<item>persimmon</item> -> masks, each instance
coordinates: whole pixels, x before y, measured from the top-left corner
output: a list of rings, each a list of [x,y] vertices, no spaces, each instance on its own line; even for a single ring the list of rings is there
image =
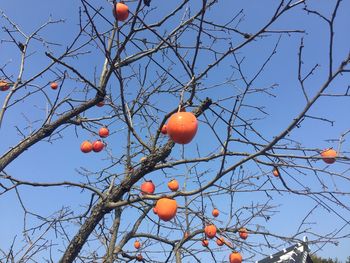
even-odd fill
[[[235,251],[233,252],[229,255],[229,262],[232,263],[241,263],[242,261],[242,257],[240,253]]]
[[[161,133],[165,135],[166,133],[167,135],[167,126],[168,125],[164,124],[161,129]]]
[[[136,260],[140,262],[141,261],[143,260],[143,256],[140,254],[139,253],[136,257]]]
[[[153,208],[153,213],[156,214],[157,214],[157,210],[154,206]]]
[[[109,129],[106,127],[101,127],[99,130],[99,135],[101,138],[105,138],[109,136]]]
[[[7,91],[10,87],[9,83],[3,80],[0,80],[0,90],[3,91]]]
[[[97,103],[96,106],[99,107],[103,107],[105,104],[105,102],[103,101],[101,101]]]
[[[86,140],[84,141],[83,141],[80,147],[81,151],[84,153],[88,153],[92,151],[93,150],[93,146],[91,142]]]
[[[221,237],[217,239],[216,242],[218,246],[223,246],[225,242],[225,241],[224,237]]]
[[[144,194],[153,194],[155,190],[155,186],[153,182],[150,180],[148,181],[146,181],[141,184],[141,193]]]
[[[124,21],[128,18],[129,14],[129,9],[127,5],[123,3],[116,3],[114,6],[113,14],[118,21]]]
[[[92,146],[93,145],[92,151],[93,150],[95,152],[99,152],[103,150],[104,146],[104,143],[102,141],[98,140],[94,142],[93,142]]]
[[[164,221],[169,221],[175,217],[176,216],[177,208],[177,204],[176,200],[168,198],[160,198],[156,203],[155,209],[156,207],[158,217]]]
[[[325,150],[321,152],[321,155],[324,162],[328,164],[333,164],[336,160],[335,158],[337,157],[337,153],[334,149],[330,148],[329,149],[325,149]]]
[[[51,89],[56,90],[58,87],[58,83],[56,82],[51,82],[50,85]]]
[[[172,179],[172,180],[167,183],[169,184],[167,184],[169,189],[172,191],[177,191],[179,188],[179,184],[177,180],[176,179]]]
[[[246,240],[248,236],[248,232],[246,228],[242,228],[238,230],[240,238],[244,239],[245,240]]]
[[[215,207],[212,211],[212,215],[215,217],[218,217],[219,215],[219,210],[216,208]]]
[[[207,225],[204,230],[207,237],[211,239],[212,238],[214,238],[217,232],[216,226],[212,224],[211,225]]]
[[[273,172],[272,172],[275,177],[279,177],[280,175],[280,173],[277,167],[274,167],[273,170]]]
[[[202,246],[204,247],[208,247],[209,243],[210,242],[206,239],[203,239],[202,242]]]
[[[197,119],[193,113],[189,112],[178,112],[170,116],[167,126],[167,132],[171,139],[176,143],[182,144],[186,144],[192,141],[192,140],[196,134],[198,127],[198,123]]]
[[[141,244],[137,239],[134,243],[134,245],[135,249],[139,249],[141,246]]]

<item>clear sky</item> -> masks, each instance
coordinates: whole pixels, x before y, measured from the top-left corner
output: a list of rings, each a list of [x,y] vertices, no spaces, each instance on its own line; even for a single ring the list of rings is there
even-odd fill
[[[245,60],[242,66],[248,77],[252,77],[271,52],[275,44],[279,41],[277,52],[262,74],[254,83],[256,89],[275,85],[270,94],[261,93],[247,97],[247,104],[262,106],[267,115],[250,109],[242,110],[241,116],[247,119],[256,118],[255,127],[267,138],[271,140],[283,130],[303,109],[305,102],[297,80],[297,57],[300,40],[304,36],[304,61],[305,72],[319,62],[320,66],[306,83],[308,93],[313,94],[326,79],[328,35],[326,23],[313,15],[306,15],[299,6],[272,26],[271,30],[288,30],[295,29],[306,30],[307,34],[294,33],[281,35],[272,33],[267,37],[251,43],[236,55]],[[115,134],[107,139],[108,150],[98,154],[83,155],[78,148],[83,139],[93,140],[96,136],[90,130],[76,129],[71,126],[65,129],[50,142],[40,142],[32,147],[6,168],[6,172],[16,178],[35,182],[83,181],[81,174],[85,171],[98,171],[110,165],[113,156],[120,156],[125,149],[125,126],[116,120],[104,120],[103,124],[108,125]],[[79,30],[78,12],[81,1],[72,0],[50,1],[34,0],[30,1],[4,0],[0,2],[0,9],[28,35],[50,18],[54,20],[65,20],[43,30],[41,34],[50,45],[50,50],[57,56],[68,46]],[[328,122],[309,118],[290,134],[291,144],[298,145],[294,140],[309,148],[321,149],[338,146],[336,139],[349,128],[349,99],[345,97],[325,97],[319,100],[308,114],[333,121],[332,125]],[[350,235],[350,227],[345,221],[350,219],[349,180],[324,176],[320,179],[330,188],[348,193],[341,198],[348,207],[342,208],[324,200],[318,204],[318,208],[306,219],[311,238],[316,238],[312,233],[333,237],[332,232],[342,229],[335,237]],[[20,129],[27,135],[41,124],[47,105],[43,100],[42,94],[37,94],[18,104],[6,113],[0,132],[1,139],[0,150],[1,154],[21,140]],[[276,206],[277,213],[267,222],[259,219],[251,223],[251,227],[258,225],[281,235],[293,235],[299,225],[317,203],[312,198],[274,191],[270,203]],[[91,195],[74,188],[35,188],[21,187],[19,194],[33,213],[49,216],[60,208],[69,206],[76,211],[83,211]],[[257,0],[244,1],[218,0],[219,4],[210,9],[208,20],[223,23],[244,8],[245,12],[238,27],[241,31],[255,33],[271,15],[278,1],[274,0],[263,1]],[[0,249],[8,250],[16,234],[18,243],[22,238],[23,223],[37,222],[34,215],[28,222],[23,222],[23,211],[14,190],[0,196],[0,208],[3,212],[0,218]],[[335,24],[336,28],[334,47],[334,64],[338,65],[349,51],[348,17],[350,1],[343,1]],[[100,52],[90,46],[86,49],[94,50],[78,59],[71,58],[70,62],[92,80],[101,72],[103,58]],[[195,146],[204,153],[211,151],[217,142],[210,130],[202,118],[197,138],[184,150],[189,157],[197,156]],[[50,61],[43,53],[46,49],[46,43],[33,42],[28,51],[29,56],[23,79],[29,78]],[[19,55],[17,48],[5,41],[0,43],[0,67],[8,63],[6,70],[15,78],[18,71]],[[232,73],[233,57],[229,57],[200,83],[205,87],[224,82]],[[350,238],[341,238],[338,245],[327,244],[316,254],[326,257],[336,257],[343,261],[349,256]],[[312,188],[318,186],[318,180],[312,171],[305,170],[303,174],[290,169],[284,178],[290,187],[299,188],[297,180]],[[229,95],[232,90],[243,88],[243,82],[239,79],[233,84],[224,85],[220,90],[212,88],[198,95],[201,100],[208,96],[215,100]],[[164,175],[159,171],[146,176],[156,183],[158,191],[166,191],[167,179],[178,175],[178,180],[183,184],[185,167],[168,172],[166,180],[160,180]],[[266,197],[266,195],[242,191],[237,194],[234,204],[238,208],[252,204]],[[166,4],[160,0],[152,0],[152,6],[158,8],[151,13],[145,22],[152,23],[159,19],[158,13],[163,15],[180,1]],[[230,220],[228,210],[229,201],[216,196],[213,201],[223,214],[218,224],[226,225]],[[334,94],[344,93],[350,82],[348,74],[333,83],[326,92]],[[74,93],[75,98],[84,99],[83,88],[71,80],[67,80],[62,97]],[[349,178],[348,163],[337,163],[330,168],[320,161],[313,165],[320,169],[330,169],[343,174],[344,178]],[[179,99],[163,95],[156,104],[166,112],[176,107]],[[327,17],[334,0],[306,1]],[[260,181],[267,177],[255,164],[247,163],[244,167],[244,172],[251,175],[261,176]],[[85,114],[89,117],[107,116],[111,112],[105,108],[93,108]],[[103,14],[113,22],[110,6],[106,1],[99,0],[92,4],[104,6]],[[56,77],[54,72],[48,72],[34,84],[43,86]],[[214,59],[201,54],[198,59],[198,72]],[[199,171],[211,170],[206,180],[218,169],[218,163],[201,165]],[[129,80],[127,87],[130,101],[134,94],[132,88],[139,89],[136,80]],[[109,84],[108,89],[117,101],[117,81]],[[186,79],[184,72],[179,72],[179,67],[174,64],[174,71],[181,82]],[[174,29],[181,17],[175,16],[168,25],[168,30]],[[100,30],[107,30],[111,27],[102,20],[97,20]],[[341,151],[345,157],[349,155],[349,144],[346,140]],[[146,77],[150,82],[160,69],[153,65],[151,76]],[[152,224],[143,224],[142,232],[154,230]],[[193,43],[193,35],[182,39],[182,44]],[[250,240],[255,245],[261,241],[261,236],[252,236]],[[114,173],[122,172],[124,167],[114,167],[107,172]],[[179,157],[182,148],[176,145],[173,158]],[[232,39],[233,46],[243,40],[233,34]],[[1,29],[0,40],[8,40],[8,35]],[[24,96],[33,86],[19,92],[18,97]],[[284,189],[280,181],[276,179],[274,183],[278,189]],[[51,90],[47,90],[48,96],[53,100],[56,94]],[[322,208],[322,204],[332,205],[333,211]],[[136,50],[131,46],[126,52],[129,56]],[[246,147],[237,145],[237,151],[246,151]],[[226,46],[220,42],[216,47],[225,50]],[[207,200],[207,213],[211,210],[211,202]],[[6,94],[0,92],[0,102],[5,99]],[[230,100],[222,103],[228,107],[234,101]],[[56,239],[57,247],[62,246],[62,240]],[[197,6],[193,3],[189,10],[196,10]],[[1,17],[0,24],[9,24]],[[75,229],[69,228],[67,232],[76,233]],[[63,67],[55,67],[55,72],[59,72]],[[130,211],[130,216],[136,216],[136,211]],[[276,251],[261,251],[267,255]],[[219,257],[225,258],[227,253],[222,252]],[[30,128],[24,129],[28,124],[26,120],[30,120]],[[135,6],[134,2],[130,4],[131,11]],[[311,246],[311,250],[317,250],[316,246]],[[49,233],[53,238],[55,233]]]

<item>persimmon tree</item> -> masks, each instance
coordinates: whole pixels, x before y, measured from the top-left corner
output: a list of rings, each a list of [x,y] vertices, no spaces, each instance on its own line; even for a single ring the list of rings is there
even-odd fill
[[[145,1],[137,0],[123,1],[129,8],[129,17],[118,18],[115,1],[74,1],[74,21],[51,15],[43,25],[32,21],[36,28],[27,33],[27,26],[15,21],[5,10],[1,10],[1,43],[0,75],[2,86],[0,119],[2,138],[0,165],[0,199],[11,200],[10,206],[18,206],[23,225],[11,225],[13,235],[0,238],[8,245],[1,247],[1,262],[228,262],[231,251],[238,251],[245,261],[256,260],[288,243],[299,242],[306,235],[316,251],[329,243],[337,243],[349,235],[347,217],[349,213],[349,158],[346,150],[349,131],[344,105],[349,104],[349,47],[344,47],[347,29],[343,22],[350,4],[345,1],[280,0],[276,1],[223,1],[211,0]],[[190,112],[198,119],[198,132],[187,144],[175,143],[164,131],[170,117],[177,112]],[[160,198],[177,201],[176,217],[165,221],[158,217],[155,205]],[[317,228],[321,218],[329,216],[335,223],[323,229]],[[290,219],[279,228],[275,219],[282,215]],[[66,163],[56,163],[54,155],[67,156]],[[141,193],[141,184],[152,179],[155,189],[150,183]],[[336,154],[324,156],[326,148],[333,148]],[[64,33],[59,38],[51,34],[60,28]],[[84,144],[80,152],[82,141],[96,141],[97,145]],[[41,199],[34,202],[29,198],[39,193]],[[2,217],[12,218],[4,206]],[[47,199],[51,199],[48,206],[39,207]],[[175,131],[183,129],[176,123]],[[166,185],[173,179],[171,189]]]

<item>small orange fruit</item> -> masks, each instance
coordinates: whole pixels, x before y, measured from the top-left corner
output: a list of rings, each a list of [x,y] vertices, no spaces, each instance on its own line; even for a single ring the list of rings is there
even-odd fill
[[[109,136],[109,131],[107,127],[101,127],[99,130],[99,135],[101,138],[105,138]]]
[[[136,260],[140,262],[141,260],[142,262],[143,258],[141,254],[139,254],[136,256]]]
[[[123,3],[116,3],[114,7],[114,9],[113,13],[115,17],[118,21],[124,21],[128,18],[129,14],[129,9],[127,5]]]
[[[94,142],[93,145],[93,149],[91,149],[95,152],[99,152],[102,151],[104,147],[104,143],[102,141],[98,140]]]
[[[217,239],[216,242],[218,246],[223,246],[225,242],[225,241],[224,237],[221,237]]]
[[[177,191],[179,188],[179,184],[177,180],[176,179],[172,179],[172,180],[168,182],[168,188],[172,191]]]
[[[141,244],[137,239],[134,243],[134,245],[135,249],[139,249],[141,246]]]
[[[97,107],[101,107],[105,105],[105,102],[103,101],[101,101],[96,104]]]
[[[277,167],[274,167],[273,171],[273,175],[276,177],[279,177],[280,175],[279,171]]]
[[[7,91],[10,87],[10,85],[8,84],[9,83],[3,80],[0,80],[0,90],[3,91]]]
[[[335,158],[337,157],[337,153],[334,149],[328,148],[330,149],[327,149],[321,152],[321,155],[324,162],[328,164],[333,164],[336,160]]]
[[[204,247],[208,247],[209,243],[210,242],[206,239],[203,239],[202,242],[202,246]]]
[[[246,240],[248,236],[248,232],[246,228],[242,228],[238,230],[240,238],[244,239],[245,240]]]
[[[155,186],[153,182],[150,180],[148,181],[146,181],[142,183],[141,188],[141,193],[144,194],[153,194],[155,190]]]
[[[81,151],[84,153],[88,153],[92,151],[93,147],[92,143],[90,141],[84,140],[86,141],[83,141],[80,147]]]
[[[242,258],[241,254],[235,251],[231,253],[229,257],[229,262],[232,263],[240,263],[242,262]]]
[[[204,230],[207,237],[211,239],[212,238],[214,238],[217,232],[217,230],[215,226],[216,225],[210,224],[212,225],[208,225],[204,228],[206,229]]]
[[[56,82],[52,82],[50,85],[51,89],[56,90],[58,87],[58,83]]]
[[[215,217],[219,216],[219,210],[216,208],[214,208],[212,212],[212,215]]]

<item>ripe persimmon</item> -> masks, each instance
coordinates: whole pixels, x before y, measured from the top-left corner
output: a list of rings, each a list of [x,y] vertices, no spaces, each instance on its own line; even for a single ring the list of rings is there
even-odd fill
[[[93,150],[93,146],[91,142],[86,140],[84,141],[83,141],[80,147],[81,151],[84,153],[88,153],[92,151]]]
[[[158,217],[164,221],[169,221],[175,217],[176,216],[177,208],[177,204],[176,200],[168,198],[161,198],[156,202],[156,206],[155,206],[157,213]]]
[[[215,217],[219,216],[219,210],[216,208],[214,208],[212,212],[212,215]]]
[[[221,237],[217,239],[216,242],[218,246],[223,246],[225,242],[225,241],[224,237]]]
[[[102,141],[98,140],[94,142],[93,143],[93,149],[91,149],[95,152],[99,152],[102,151],[104,147],[104,143]]]
[[[333,164],[336,160],[335,158],[337,157],[337,153],[334,149],[330,148],[329,149],[325,149],[325,150],[321,152],[321,155],[324,162],[328,164]]]
[[[113,14],[118,21],[124,21],[128,18],[129,14],[129,9],[127,5],[123,3],[116,3],[114,6]]]
[[[103,101],[101,101],[96,104],[97,107],[101,107],[105,105],[105,102]]]
[[[172,180],[167,183],[169,184],[167,184],[169,189],[172,191],[177,191],[179,188],[179,184],[177,180],[176,179],[172,179]]]
[[[279,177],[280,175],[280,173],[277,167],[274,167],[273,171],[273,175],[276,177]]]
[[[105,138],[109,136],[109,131],[107,127],[101,127],[99,130],[99,135],[101,138]]]
[[[204,247],[208,247],[209,243],[210,242],[206,239],[203,239],[202,242],[202,246]]]
[[[246,228],[242,228],[238,230],[240,238],[245,239],[243,240],[247,239],[248,235],[248,232]]]
[[[212,224],[211,225],[207,225],[204,230],[207,237],[211,239],[212,238],[214,238],[217,232],[216,226]]]
[[[3,80],[0,80],[0,90],[2,91],[6,91],[10,88],[10,84],[7,82]]]
[[[176,143],[182,144],[186,144],[190,142],[194,137],[196,134],[198,127],[198,123],[197,119],[193,113],[189,112],[177,112],[170,117],[167,126],[167,132],[171,139]]]
[[[143,260],[143,256],[140,254],[139,253],[136,257],[136,260],[140,262],[141,261]]]
[[[141,246],[141,244],[137,239],[134,243],[134,245],[135,249],[139,249]]]
[[[232,263],[240,263],[242,262],[242,258],[241,254],[235,251],[233,252],[229,255],[229,262]]]
[[[56,82],[51,82],[50,85],[51,89],[56,90],[58,87],[58,83]]]
[[[141,193],[144,194],[153,194],[155,190],[155,186],[153,182],[150,180],[148,181],[146,181],[141,184]]]

